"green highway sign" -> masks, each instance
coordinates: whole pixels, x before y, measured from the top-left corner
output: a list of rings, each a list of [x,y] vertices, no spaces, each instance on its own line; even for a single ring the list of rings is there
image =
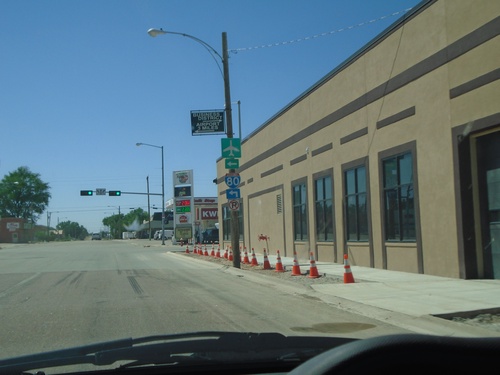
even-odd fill
[[[239,159],[235,159],[231,158],[232,159],[225,159],[225,168],[228,169],[235,169],[239,168]]]
[[[241,145],[240,138],[222,138],[221,140],[222,158],[240,158],[241,156]]]

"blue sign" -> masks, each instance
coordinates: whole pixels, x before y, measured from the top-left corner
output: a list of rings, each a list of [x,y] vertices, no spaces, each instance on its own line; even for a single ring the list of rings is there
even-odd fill
[[[240,199],[240,189],[235,188],[233,189],[227,189],[226,191],[226,195],[227,199],[231,200],[236,199]]]
[[[239,175],[240,174],[226,174],[225,178],[225,182],[228,187],[232,189],[236,188],[240,185],[241,179]]]

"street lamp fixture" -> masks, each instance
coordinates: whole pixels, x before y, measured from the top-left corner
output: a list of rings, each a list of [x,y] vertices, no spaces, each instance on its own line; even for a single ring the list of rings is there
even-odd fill
[[[227,33],[222,31],[222,55],[217,52],[212,46],[200,39],[191,35],[177,32],[168,31],[152,28],[148,30],[148,34],[153,37],[165,34],[170,34],[183,36],[191,39],[202,45],[211,55],[221,72],[224,83],[225,107],[226,116],[227,134],[227,138],[233,138],[233,133],[232,114],[230,90],[228,55],[227,40]],[[233,266],[239,269],[241,260],[239,238],[239,220],[238,211],[234,210],[231,210],[230,218],[231,236],[231,245],[233,253]],[[221,61],[223,69],[221,71],[218,59]],[[235,173],[235,169],[230,169],[229,173]]]
[[[165,201],[164,190],[165,192],[164,185],[164,150],[163,146],[159,146],[146,143],[142,143],[140,142],[135,144],[137,145],[135,146],[147,146],[161,149],[162,169],[162,245],[165,245],[165,218],[166,220],[165,213]]]

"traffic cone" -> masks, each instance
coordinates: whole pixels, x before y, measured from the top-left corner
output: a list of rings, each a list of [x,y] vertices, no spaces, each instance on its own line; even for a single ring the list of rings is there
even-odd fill
[[[244,254],[243,263],[246,264],[250,264],[250,262],[246,248],[245,246],[244,250]]]
[[[228,247],[226,246],[225,252],[223,256],[225,259],[228,259]]]
[[[348,255],[346,254],[344,254],[344,283],[355,283],[353,275],[351,271],[348,259]]]
[[[269,261],[267,255],[266,249],[263,250],[264,254],[264,258],[263,267],[264,270],[269,269],[271,269],[271,266]]]
[[[190,254],[189,246],[187,244],[186,249],[185,253],[186,252],[188,254]]]
[[[251,266],[258,266],[258,261],[257,261],[255,253],[253,247],[252,249],[252,255]]]
[[[207,247],[205,244],[204,249],[204,256],[209,256],[208,249],[207,251]]]
[[[301,273],[300,267],[298,262],[297,257],[296,251],[294,251],[294,259],[293,264],[292,271],[291,275],[294,276],[299,276],[303,275]]]
[[[275,268],[275,272],[285,272],[284,267],[283,269],[283,264],[282,264],[279,250],[277,250],[277,260]]]
[[[310,271],[308,277],[311,278],[316,278],[320,277],[320,276],[317,269],[313,254],[313,252],[310,252]]]
[[[215,251],[213,243],[212,245],[211,254],[209,254],[213,257],[215,257]]]
[[[216,257],[219,258],[221,257],[220,252],[220,245],[219,245],[216,253]]]
[[[230,248],[229,253],[228,260],[231,261],[233,261],[233,253],[231,249]]]

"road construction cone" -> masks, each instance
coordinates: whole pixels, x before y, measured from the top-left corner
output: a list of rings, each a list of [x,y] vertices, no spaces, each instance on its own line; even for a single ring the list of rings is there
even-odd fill
[[[187,244],[186,249],[185,253],[186,252],[188,254],[190,254],[189,246]]]
[[[216,253],[216,257],[219,258],[221,257],[220,252],[220,245],[219,245]]]
[[[303,275],[301,273],[300,267],[298,262],[297,257],[296,251],[294,251],[294,259],[293,264],[292,271],[291,275],[294,276],[299,276]]]
[[[253,247],[252,249],[252,255],[251,266],[258,266],[258,261],[257,261],[255,253]]]
[[[266,249],[263,250],[264,254],[264,258],[263,267],[264,270],[269,269],[271,269],[271,266],[269,261],[267,255]]]
[[[215,257],[215,251],[213,243],[212,245],[211,254],[209,254],[213,257]]]
[[[233,261],[233,253],[231,249],[230,248],[229,253],[228,260],[231,261]]]
[[[225,252],[223,256],[225,259],[228,259],[228,247],[226,246]]]
[[[204,249],[204,256],[209,256],[208,249],[207,251],[207,247],[205,244]]]
[[[244,250],[244,254],[243,263],[246,264],[250,264],[250,262],[246,248],[245,246]]]
[[[318,272],[314,258],[313,252],[310,252],[310,271],[308,277],[311,278],[316,278],[320,277],[319,273]]]
[[[348,259],[348,255],[346,254],[344,254],[344,283],[355,283],[353,275],[351,271]]]
[[[279,250],[277,250],[277,259],[275,268],[275,272],[285,272],[285,271],[282,264]]]

